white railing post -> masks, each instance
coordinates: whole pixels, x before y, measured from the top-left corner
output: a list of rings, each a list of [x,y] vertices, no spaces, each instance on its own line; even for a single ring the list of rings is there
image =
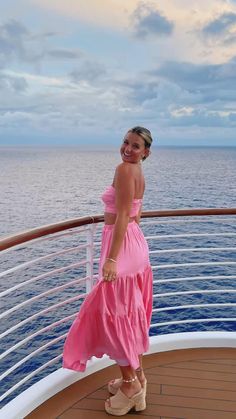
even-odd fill
[[[91,223],[88,227],[86,238],[87,238],[86,259],[86,279],[86,293],[90,292],[93,286],[93,281],[94,269],[93,265],[94,251],[94,234],[96,229],[96,225]]]

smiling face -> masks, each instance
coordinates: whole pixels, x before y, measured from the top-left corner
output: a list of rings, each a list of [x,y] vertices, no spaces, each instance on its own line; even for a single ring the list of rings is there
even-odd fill
[[[143,158],[148,156],[149,152],[149,149],[145,147],[145,142],[143,138],[139,135],[135,133],[129,132],[125,135],[125,136],[122,144],[120,149],[120,153],[123,161],[125,162],[134,163],[139,163]]]

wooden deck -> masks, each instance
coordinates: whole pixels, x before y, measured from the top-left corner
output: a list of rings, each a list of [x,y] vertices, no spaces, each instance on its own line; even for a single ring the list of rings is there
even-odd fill
[[[236,349],[212,349],[194,349],[173,351],[146,356],[144,360],[145,373],[148,381],[147,394],[147,407],[145,411],[137,413],[131,411],[127,416],[143,419],[153,418],[158,419],[236,419]],[[107,381],[119,375],[117,366],[113,366],[83,379],[53,397],[27,416],[27,419],[102,419],[110,417],[104,410],[104,401],[109,395],[106,386]]]

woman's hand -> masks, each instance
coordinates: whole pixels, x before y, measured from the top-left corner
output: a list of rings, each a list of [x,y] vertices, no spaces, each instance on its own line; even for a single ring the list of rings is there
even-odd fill
[[[117,271],[116,268],[116,262],[112,260],[108,259],[107,258],[103,266],[102,270],[103,280],[106,281],[114,281],[116,278]]]

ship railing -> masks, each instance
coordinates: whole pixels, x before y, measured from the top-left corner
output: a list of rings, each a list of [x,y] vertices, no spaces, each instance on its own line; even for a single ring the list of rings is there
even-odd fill
[[[61,361],[63,344],[70,325],[77,314],[80,304],[91,290],[98,278],[99,251],[101,242],[101,229],[104,218],[100,215],[61,222],[41,227],[0,240],[0,246],[3,270],[0,274],[1,288],[0,294],[2,311],[0,315],[1,323],[1,389],[0,401],[4,404],[31,385],[61,366]],[[142,227],[150,249],[150,258],[154,275],[154,295],[153,314],[150,332],[151,336],[184,334],[189,336],[190,327],[196,326],[195,331],[211,332],[215,330],[222,332],[225,338],[236,330],[235,296],[236,262],[236,231],[235,222],[236,208],[214,209],[194,209],[151,211],[142,213]]]

